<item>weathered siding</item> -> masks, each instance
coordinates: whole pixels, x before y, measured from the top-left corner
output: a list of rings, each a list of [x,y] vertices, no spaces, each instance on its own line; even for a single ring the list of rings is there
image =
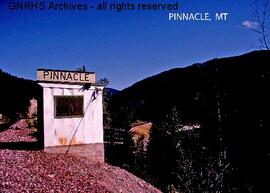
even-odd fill
[[[94,101],[92,97],[95,91],[96,87],[92,86],[87,90],[82,91],[82,85],[69,85],[65,84],[43,83],[39,83],[43,88],[43,96],[44,104],[43,108],[44,110],[44,146],[47,147],[60,146],[67,145],[71,142],[72,145],[77,144],[82,144],[103,143],[103,122],[102,99],[102,87],[98,87],[99,91],[95,95],[96,97]],[[55,118],[54,113],[54,96],[79,96],[84,96],[84,110],[85,114],[83,118]],[[82,119],[81,123],[73,140],[71,140],[74,133],[81,119]],[[88,103],[89,105],[88,109],[86,110]]]

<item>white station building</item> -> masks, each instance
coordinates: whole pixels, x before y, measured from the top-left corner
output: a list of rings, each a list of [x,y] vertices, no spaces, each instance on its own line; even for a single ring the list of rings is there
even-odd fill
[[[41,85],[43,89],[43,104],[41,110],[43,113],[41,119],[43,122],[43,126],[44,150],[48,152],[53,152],[68,153],[86,157],[92,160],[99,161],[104,161],[103,125],[103,109],[102,100],[103,86],[97,85],[96,82],[96,76],[94,72],[86,72],[68,71],[44,69],[37,69],[37,78],[39,85]]]

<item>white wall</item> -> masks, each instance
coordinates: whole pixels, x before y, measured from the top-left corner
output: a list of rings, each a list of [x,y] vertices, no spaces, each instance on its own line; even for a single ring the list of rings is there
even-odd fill
[[[77,133],[72,141],[72,144],[84,144],[99,143],[103,143],[103,121],[102,98],[103,87],[97,87],[91,86],[90,89],[82,91],[82,85],[55,84],[53,83],[39,83],[43,88],[43,100],[44,104],[43,108],[44,112],[44,146],[46,147],[68,145],[71,141],[73,135],[77,127],[78,127]],[[54,116],[54,96],[66,96],[68,95],[75,96],[79,95],[84,97],[84,108],[85,114],[83,118],[56,118]],[[100,89],[97,94],[95,101],[89,102],[94,91],[95,93],[95,87]],[[82,119],[79,128],[78,125],[81,119]],[[88,103],[89,105],[88,109],[87,107]]]

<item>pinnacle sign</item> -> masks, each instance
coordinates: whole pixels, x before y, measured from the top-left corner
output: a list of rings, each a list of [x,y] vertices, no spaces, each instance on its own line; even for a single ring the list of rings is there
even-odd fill
[[[45,69],[38,69],[37,72],[37,80],[43,82],[52,82],[71,83],[96,83],[96,76],[94,72],[88,72],[70,71],[55,70]]]

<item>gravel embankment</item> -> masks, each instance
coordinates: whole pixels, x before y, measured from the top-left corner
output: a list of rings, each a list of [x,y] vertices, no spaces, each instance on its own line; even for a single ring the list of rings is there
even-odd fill
[[[74,157],[69,155],[46,153],[42,151],[29,151],[7,150],[0,150],[0,192],[5,192],[9,193],[12,192],[89,192],[93,193],[112,192],[145,192],[154,193],[159,191],[147,183],[126,171],[119,168],[108,165],[109,164],[92,162],[86,159]]]
[[[63,193],[68,192],[83,192],[100,193],[114,192],[116,193],[125,192],[144,193],[142,192],[153,193],[161,192],[149,184],[126,171],[116,167],[103,163],[95,162],[82,158],[64,154],[46,153],[43,151],[32,151],[0,149],[0,193],[27,192],[42,192],[46,193],[53,192]],[[32,142],[37,140],[31,136],[31,130],[27,128],[21,129],[8,129],[0,133],[0,143],[19,142]]]

